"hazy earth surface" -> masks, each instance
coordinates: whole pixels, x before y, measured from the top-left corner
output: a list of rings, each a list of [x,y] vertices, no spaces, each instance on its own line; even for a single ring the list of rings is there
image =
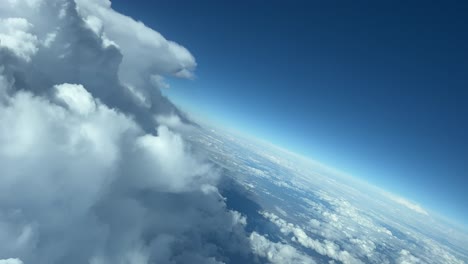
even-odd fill
[[[220,188],[228,206],[246,216],[246,228],[249,234],[254,253],[270,262],[277,263],[291,262],[296,263],[464,263],[468,261],[467,237],[466,232],[427,211],[420,206],[315,162],[268,144],[213,129],[203,129],[199,128],[186,138],[196,149],[203,149],[204,154],[221,169],[223,174],[227,176],[226,184]]]

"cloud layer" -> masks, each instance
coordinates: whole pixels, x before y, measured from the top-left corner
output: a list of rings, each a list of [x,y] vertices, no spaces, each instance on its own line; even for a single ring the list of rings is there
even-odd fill
[[[366,183],[341,174],[335,170],[326,168],[319,164],[302,159],[296,155],[259,141],[244,138],[215,128],[202,130],[188,139],[205,149],[211,159],[229,170],[235,180],[247,189],[241,206],[234,202],[234,207],[248,216],[247,229],[254,231],[250,236],[253,252],[271,262],[301,262],[299,255],[307,255],[318,263],[466,263],[468,259],[466,231],[431,214],[426,214],[396,201],[388,193]]]

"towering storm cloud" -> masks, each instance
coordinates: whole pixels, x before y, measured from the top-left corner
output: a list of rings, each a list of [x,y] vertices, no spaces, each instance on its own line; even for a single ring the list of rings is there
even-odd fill
[[[164,81],[165,76],[191,78],[196,64],[194,57],[184,47],[168,40],[143,24],[114,11],[108,0],[5,0],[0,7],[0,263],[30,263],[41,264],[64,263],[89,263],[94,264],[117,263],[230,263],[230,256],[244,257],[249,255],[249,237],[244,233],[245,218],[237,212],[228,210],[216,186],[220,176],[218,171],[191,150],[180,136],[160,120],[185,120],[184,116],[161,94],[159,89],[168,85]]]
[[[188,50],[177,44],[167,40],[157,32],[136,21],[112,10],[109,1],[76,1],[55,0],[51,1],[35,0],[17,0],[4,2],[0,7],[1,58],[3,66],[3,75],[10,81],[14,78],[15,85],[9,90],[21,89],[28,90],[37,95],[47,95],[53,85],[64,83],[80,83],[94,96],[110,107],[131,115],[145,131],[153,131],[155,124],[154,113],[180,114],[167,99],[162,96],[158,88],[165,85],[164,76],[190,78],[196,65],[195,60]]]

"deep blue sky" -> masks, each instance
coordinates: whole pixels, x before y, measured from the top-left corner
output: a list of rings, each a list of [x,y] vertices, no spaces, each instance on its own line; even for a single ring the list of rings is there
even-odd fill
[[[461,222],[468,223],[468,90],[468,1],[237,1],[197,0],[119,1],[113,0],[114,8],[154,28],[166,37],[187,47],[196,58],[199,65],[194,81],[169,80],[173,88],[165,92],[177,102],[228,126],[303,154],[421,203],[424,207],[439,211]]]

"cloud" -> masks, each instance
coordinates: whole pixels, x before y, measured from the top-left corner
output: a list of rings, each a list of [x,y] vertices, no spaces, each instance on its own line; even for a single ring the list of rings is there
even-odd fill
[[[402,264],[413,264],[420,263],[420,259],[419,259],[411,254],[410,252],[404,249],[400,251],[400,256],[397,260],[397,263]]]
[[[291,240],[298,243],[304,247],[309,248],[321,255],[327,256],[335,260],[337,260],[345,264],[350,263],[363,263],[355,257],[345,250],[341,250],[338,245],[337,245],[331,241],[326,240],[322,242],[316,239],[309,237],[305,231],[299,227],[291,223],[289,223],[272,213],[265,212],[261,212],[262,215],[280,228],[281,233],[288,235],[292,235]]]
[[[162,88],[167,89],[171,86],[167,83],[166,84],[164,77],[163,77],[160,75],[152,75],[150,78],[151,81],[154,86],[161,89]]]
[[[212,184],[216,182],[218,176],[212,167],[208,164],[202,163],[192,156],[187,154],[185,145],[180,135],[174,133],[164,126],[158,127],[158,136],[146,135],[139,137],[136,142],[134,151],[132,155],[139,157],[132,165],[131,170],[142,172],[139,175],[147,175],[156,174],[160,177],[147,177],[141,180],[142,187],[148,187],[153,186],[165,191],[176,192],[198,188],[202,184]]]
[[[156,116],[156,120],[158,124],[166,126],[173,130],[183,134],[188,134],[191,132],[193,132],[195,127],[191,124],[184,123],[178,115],[170,114],[172,115],[160,115]]]
[[[54,87],[56,90],[56,96],[57,100],[61,101],[71,110],[79,114],[84,115],[90,114],[96,110],[96,104],[92,97],[90,93],[86,91],[82,85],[66,84],[61,84],[63,85],[58,85]]]
[[[195,58],[188,50],[176,43],[166,39],[159,33],[147,27],[142,23],[112,10],[110,1],[106,0],[99,1],[89,0],[77,0],[78,8],[78,12],[88,21],[92,21],[88,23],[102,38],[108,38],[117,43],[123,55],[122,64],[120,70],[120,74],[125,82],[135,81],[139,79],[139,85],[150,80],[152,75],[147,75],[153,73],[160,81],[162,76],[159,74],[167,74],[178,77],[191,78],[193,75],[192,71],[196,66]]]
[[[184,117],[160,92],[151,82],[151,76],[191,77],[196,64],[192,55],[183,47],[162,37],[159,33],[132,19],[113,11],[108,1],[36,0],[10,0],[0,5],[0,138],[0,243],[0,263],[90,263],[94,264],[121,263],[229,263],[232,259],[247,258],[251,255],[250,241],[244,230],[247,219],[237,212],[228,210],[217,188],[220,175],[218,171],[186,143],[174,126],[186,126]]]
[[[83,87],[78,85],[63,84],[56,86],[55,98],[62,104],[57,104],[26,92],[19,92],[9,99],[8,104],[0,107],[0,143],[3,147],[0,153],[0,165],[3,169],[0,187],[0,242],[0,255],[19,257],[27,262],[42,263],[80,263],[92,260],[102,263],[123,263],[129,259],[139,259],[164,263],[173,258],[180,258],[182,263],[193,257],[201,260],[224,258],[219,250],[247,254],[248,242],[244,236],[245,220],[236,213],[228,211],[215,186],[218,176],[215,171],[187,151],[182,138],[165,127],[159,127],[157,136],[145,134],[130,118],[104,105],[90,96]],[[204,241],[209,234],[211,243]],[[237,238],[238,244],[229,244]]]
[[[9,259],[0,259],[0,264],[23,264],[23,262],[22,261],[18,259],[11,258]]]
[[[10,80],[15,79],[16,85],[10,89],[28,90],[37,95],[46,96],[54,85],[65,83],[82,84],[93,96],[112,108],[116,108],[132,116],[145,131],[153,133],[157,122],[154,115],[179,115],[182,121],[187,121],[184,115],[168,100],[161,93],[159,89],[167,86],[164,80],[165,75],[177,78],[191,78],[196,65],[195,59],[189,51],[175,42],[165,39],[162,35],[127,16],[118,13],[111,9],[110,1],[35,0],[17,0],[7,2],[0,7],[0,49],[0,61],[8,61],[4,66],[4,76]]]
[[[401,197],[396,196],[391,194],[386,193],[386,196],[391,199],[391,200],[412,210],[415,212],[428,216],[429,215],[427,211],[422,208],[421,206],[411,202]]]
[[[37,51],[38,40],[37,37],[30,33],[32,26],[26,19],[22,18],[7,18],[3,19],[0,19],[0,47],[9,49],[17,56],[29,62],[31,58]]]
[[[254,253],[262,257],[267,259],[270,263],[277,264],[311,264],[316,263],[313,259],[308,256],[303,254],[298,251],[293,247],[289,245],[281,243],[276,243],[272,242],[263,236],[253,231],[250,236],[251,245]]]

